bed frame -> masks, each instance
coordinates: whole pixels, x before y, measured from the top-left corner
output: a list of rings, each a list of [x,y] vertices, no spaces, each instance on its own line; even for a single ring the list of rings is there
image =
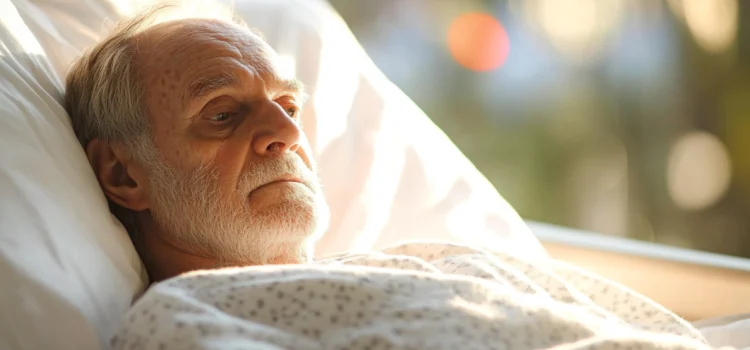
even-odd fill
[[[619,237],[607,236],[535,222],[527,222],[532,230],[553,257],[587,269],[621,283],[653,299],[690,321],[750,312],[750,259],[746,259],[679,248]]]

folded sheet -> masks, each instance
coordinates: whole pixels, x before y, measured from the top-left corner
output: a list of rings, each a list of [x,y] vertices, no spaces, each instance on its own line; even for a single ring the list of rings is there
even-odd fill
[[[378,253],[336,256],[308,265],[265,266],[194,272],[154,285],[131,309],[112,343],[114,349],[344,349],[541,349],[559,346],[563,349],[709,349],[699,332],[688,323],[654,302],[618,284],[552,260],[529,262],[507,255],[486,252],[468,247],[439,243],[411,243],[390,248]]]

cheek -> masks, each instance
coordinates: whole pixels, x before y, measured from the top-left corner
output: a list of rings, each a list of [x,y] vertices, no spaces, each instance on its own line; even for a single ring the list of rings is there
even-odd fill
[[[175,131],[162,130],[157,137],[157,147],[165,163],[172,168],[181,169],[185,171],[190,171],[201,168],[204,165],[212,163],[213,154],[210,149],[193,143],[188,142]]]
[[[250,144],[249,140],[238,137],[232,137],[221,142],[220,146],[216,149],[213,158],[213,162],[219,174],[219,180],[221,183],[236,184],[243,170],[247,165],[248,153],[250,149]]]

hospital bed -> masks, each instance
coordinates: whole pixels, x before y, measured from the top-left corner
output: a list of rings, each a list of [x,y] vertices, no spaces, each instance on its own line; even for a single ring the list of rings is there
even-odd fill
[[[685,318],[692,321],[746,313],[750,313],[750,303],[747,298],[750,293],[750,260],[746,259],[679,248],[624,238],[608,236],[535,222],[528,222],[529,226],[548,252],[554,257],[595,272],[625,285],[651,298]]]
[[[745,296],[750,293],[750,261],[582,232],[522,220],[515,211],[423,112],[376,68],[339,16],[323,0],[234,0],[237,13],[252,26],[260,29],[291,71],[306,84],[312,99],[302,118],[321,169],[321,177],[333,216],[330,229],[316,247],[319,256],[342,251],[360,251],[385,246],[403,239],[448,239],[500,250],[511,250],[530,259],[544,259],[549,255],[592,270],[643,293],[691,320],[750,312]],[[147,274],[121,225],[111,214],[60,103],[63,91],[62,78],[71,61],[98,39],[113,22],[150,2],[145,0],[0,0],[0,349],[100,349],[105,347],[121,316],[146,287]]]

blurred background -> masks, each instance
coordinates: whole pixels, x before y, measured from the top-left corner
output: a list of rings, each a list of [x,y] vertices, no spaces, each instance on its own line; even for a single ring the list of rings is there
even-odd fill
[[[376,64],[430,116],[487,177],[524,218],[593,231],[719,253],[750,257],[750,28],[750,3],[731,0],[331,0]]]

